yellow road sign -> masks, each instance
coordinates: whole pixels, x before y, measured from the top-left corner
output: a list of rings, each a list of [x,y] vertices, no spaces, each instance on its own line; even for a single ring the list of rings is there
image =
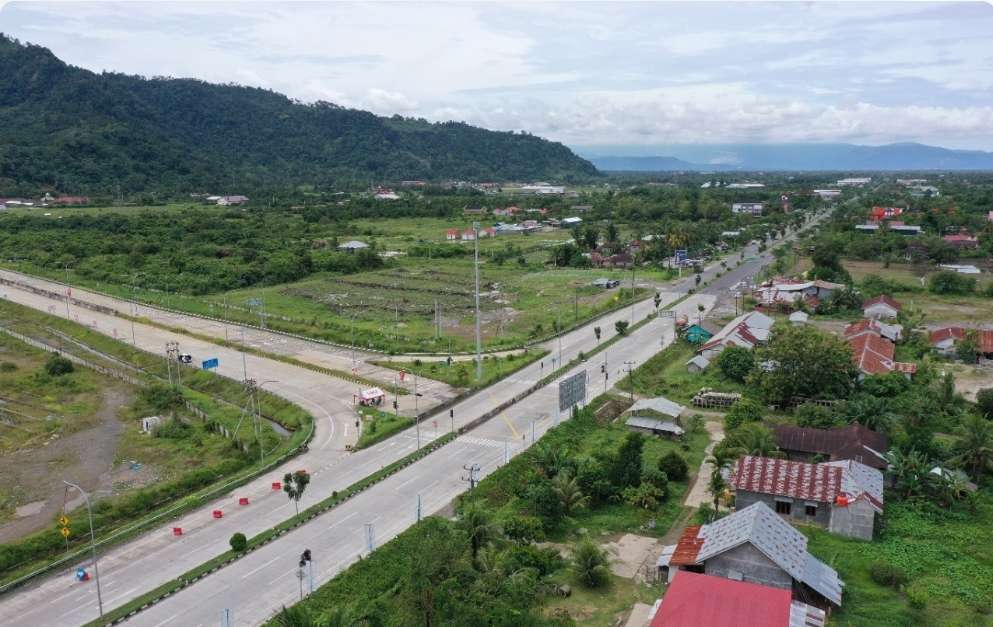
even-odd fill
[[[70,534],[70,529],[67,527],[63,527],[59,530],[64,537],[68,538]]]
[[[59,525],[63,527],[67,527],[69,523],[70,522],[68,517],[64,515],[61,515],[59,519],[58,518]]]

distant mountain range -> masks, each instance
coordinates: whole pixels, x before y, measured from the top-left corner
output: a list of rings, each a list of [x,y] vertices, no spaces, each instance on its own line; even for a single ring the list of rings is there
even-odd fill
[[[989,170],[993,170],[993,152],[949,149],[914,143],[899,143],[877,146],[834,143],[830,144],[758,144],[668,145],[637,146],[629,145],[573,146],[574,150],[604,171],[720,171],[731,170],[748,171],[771,170],[838,171]]]
[[[563,145],[524,133],[491,131],[456,122],[432,123],[417,119],[381,116],[328,103],[302,104],[272,91],[233,85],[219,85],[191,79],[145,78],[105,72],[100,74],[66,64],[44,47],[23,44],[0,34],[0,195],[34,194],[45,188],[74,193],[154,191],[182,192],[209,190],[227,194],[290,185],[396,181],[406,179],[530,180],[583,180],[600,175],[594,166]]]

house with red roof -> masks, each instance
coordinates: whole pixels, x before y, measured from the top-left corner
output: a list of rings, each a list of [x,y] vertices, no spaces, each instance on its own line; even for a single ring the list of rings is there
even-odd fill
[[[955,356],[957,351],[956,344],[967,337],[968,332],[974,331],[979,355],[986,358],[993,358],[993,329],[983,329],[973,330],[955,326],[934,329],[929,336],[930,342],[937,352],[945,356]]]
[[[954,247],[960,250],[970,250],[978,248],[979,242],[977,238],[966,232],[959,232],[961,233],[947,235],[943,236],[943,240]]]
[[[692,525],[685,528],[676,545],[664,549],[670,554],[668,565],[670,580],[674,583],[689,572],[791,591],[792,598],[825,610],[841,605],[844,582],[838,576],[837,572],[807,551],[807,538],[761,501],[706,525]]]
[[[742,314],[734,319],[717,332],[705,343],[697,349],[697,353],[712,362],[727,346],[737,346],[751,349],[768,341],[775,320],[759,311],[753,311]]]
[[[902,307],[900,303],[888,295],[884,294],[867,300],[863,304],[863,311],[864,317],[874,319],[887,318],[889,319],[896,318]]]
[[[649,627],[823,627],[827,615],[823,610],[793,599],[790,590],[695,573],[690,571],[682,571],[670,584]]]
[[[878,375],[896,371],[905,374],[908,378],[917,371],[917,365],[910,362],[895,362],[895,344],[884,336],[877,330],[867,326],[862,332],[850,335],[846,338],[853,354],[853,360],[856,366],[864,376]]]
[[[875,222],[892,219],[903,214],[904,212],[904,208],[898,207],[891,207],[873,206],[869,213],[869,219]]]
[[[445,234],[448,241],[452,241],[460,239],[461,233],[460,229],[455,228],[451,228],[446,230]]]
[[[735,505],[739,510],[762,502],[786,520],[814,524],[827,528],[830,532],[845,536],[871,540],[874,532],[876,516],[883,513],[883,474],[877,469],[853,460],[842,460],[818,464],[765,457],[745,456],[738,459],[729,479],[729,485],[735,492]]]
[[[896,342],[902,339],[902,325],[884,323],[878,320],[865,318],[848,325],[844,331],[844,337],[848,340],[863,334],[870,333],[875,333],[893,342]]]

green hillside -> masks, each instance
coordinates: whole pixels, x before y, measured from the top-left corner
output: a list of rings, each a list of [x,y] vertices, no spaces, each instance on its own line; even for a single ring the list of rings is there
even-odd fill
[[[394,181],[403,179],[538,180],[571,180],[597,175],[597,169],[562,145],[527,134],[488,131],[457,122],[434,123],[395,116],[390,119],[328,103],[303,104],[269,90],[232,85],[219,85],[191,79],[145,78],[114,73],[99,74],[65,64],[44,47],[23,44],[0,35],[0,195],[34,194],[40,188],[73,193],[110,193],[119,185],[124,193],[143,191],[178,193],[199,190],[233,193],[283,185]]]

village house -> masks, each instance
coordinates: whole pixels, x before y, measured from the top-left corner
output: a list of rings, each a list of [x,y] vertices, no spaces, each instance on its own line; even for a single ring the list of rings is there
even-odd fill
[[[369,245],[363,242],[355,240],[352,240],[339,245],[337,248],[342,251],[353,253],[359,250],[365,249],[369,248]]]
[[[817,464],[805,462],[750,456],[744,456],[738,459],[729,479],[729,484],[735,492],[735,507],[741,510],[760,502],[787,520],[813,524],[827,528],[830,532],[849,537],[872,540],[876,516],[883,513],[883,474],[879,470],[852,460],[842,460]]]
[[[957,356],[957,343],[965,339],[968,333],[973,330],[955,326],[950,326],[936,329],[930,332],[929,339],[932,346],[939,354],[947,357]],[[993,330],[987,329],[974,329],[978,356],[987,359],[993,359]]]
[[[789,315],[788,320],[792,325],[797,326],[807,324],[810,315],[805,312],[801,311],[794,311]]]
[[[969,264],[939,264],[939,267],[945,270],[950,270],[960,274],[967,274],[974,275],[981,274],[981,270],[976,266]]]
[[[488,211],[487,208],[483,207],[476,206],[472,207],[466,206],[463,210],[463,214],[466,216],[479,216],[486,215]]]
[[[728,346],[738,346],[750,349],[768,340],[774,320],[761,312],[754,311],[742,314],[730,322],[697,350],[697,353],[702,355],[711,362]]]
[[[918,225],[908,225],[900,221],[892,221],[886,226],[890,231],[904,235],[918,235],[923,232],[923,228]]]
[[[860,378],[871,375],[878,375],[896,371],[902,373],[909,379],[917,370],[917,364],[909,362],[898,362],[894,360],[895,354],[895,343],[882,336],[878,330],[867,327],[865,330],[848,338],[847,341],[853,353],[853,361],[861,373]]]
[[[248,197],[241,195],[231,195],[229,196],[222,196],[216,201],[218,206],[233,206],[245,204],[249,201]]]
[[[814,189],[812,192],[823,200],[833,200],[841,196],[841,190],[831,189]]]
[[[863,304],[863,313],[866,318],[878,319],[882,318],[895,319],[901,309],[901,304],[888,295],[883,294],[867,300]]]
[[[445,234],[447,241],[454,241],[459,239],[461,235],[460,229],[454,228],[449,228],[451,229],[446,229]]]
[[[492,211],[492,214],[496,216],[504,216],[511,217],[515,215],[520,212],[520,208],[516,206],[509,206],[505,208],[497,208]]]
[[[900,207],[891,207],[873,206],[869,212],[869,219],[874,222],[878,222],[891,219],[899,216],[904,213],[905,209]]]
[[[794,601],[790,590],[739,581],[687,571],[682,571],[669,585],[658,609],[649,627],[824,627],[827,613],[820,609],[799,601]]]
[[[736,203],[732,203],[731,207],[732,213],[737,214],[747,213],[756,216],[762,215],[764,208],[764,203],[759,202],[753,203],[738,202]]]
[[[853,187],[861,187],[872,181],[871,177],[851,177],[837,180],[836,185],[840,187],[852,186]]]
[[[374,198],[378,200],[399,200],[400,196],[393,191],[392,189],[379,187],[374,192]]]
[[[944,235],[942,240],[959,250],[973,250],[979,247],[979,242],[977,238],[966,232],[961,232],[956,234]]]
[[[699,374],[705,371],[710,366],[710,361],[701,355],[693,355],[685,364],[687,371],[692,374]]]
[[[662,397],[638,400],[624,412],[626,416],[625,425],[631,430],[664,437],[679,438],[684,434],[679,418],[687,409],[683,406]]]
[[[568,217],[561,219],[560,223],[563,228],[569,228],[575,226],[577,226],[582,223],[582,218],[575,216]]]
[[[806,302],[808,306],[815,308],[835,292],[844,288],[844,285],[821,280],[804,281],[780,277],[763,283],[753,292],[753,296],[759,305],[767,307],[794,307],[801,301]]]
[[[695,345],[705,343],[711,339],[720,329],[708,321],[702,321],[685,327],[682,332],[684,339],[688,342]]]
[[[792,591],[793,599],[824,609],[841,606],[843,584],[836,571],[807,552],[807,538],[780,517],[762,501],[756,503],[706,525],[693,525],[686,527],[672,552],[668,568],[668,576],[672,582],[686,571],[783,589]]]
[[[626,252],[619,252],[614,254],[606,253],[602,253],[599,251],[593,251],[590,255],[590,260],[593,266],[600,268],[626,268],[631,266],[634,261],[632,255]]]
[[[849,324],[844,331],[844,336],[847,341],[865,333],[875,333],[893,342],[899,342],[902,338],[903,325],[897,324],[888,324],[876,319],[865,318]]]
[[[782,424],[773,426],[773,431],[778,447],[790,460],[807,462],[853,460],[884,472],[889,467],[884,455],[889,451],[889,440],[885,435],[871,430],[860,424],[854,423],[846,426],[823,429]]]

